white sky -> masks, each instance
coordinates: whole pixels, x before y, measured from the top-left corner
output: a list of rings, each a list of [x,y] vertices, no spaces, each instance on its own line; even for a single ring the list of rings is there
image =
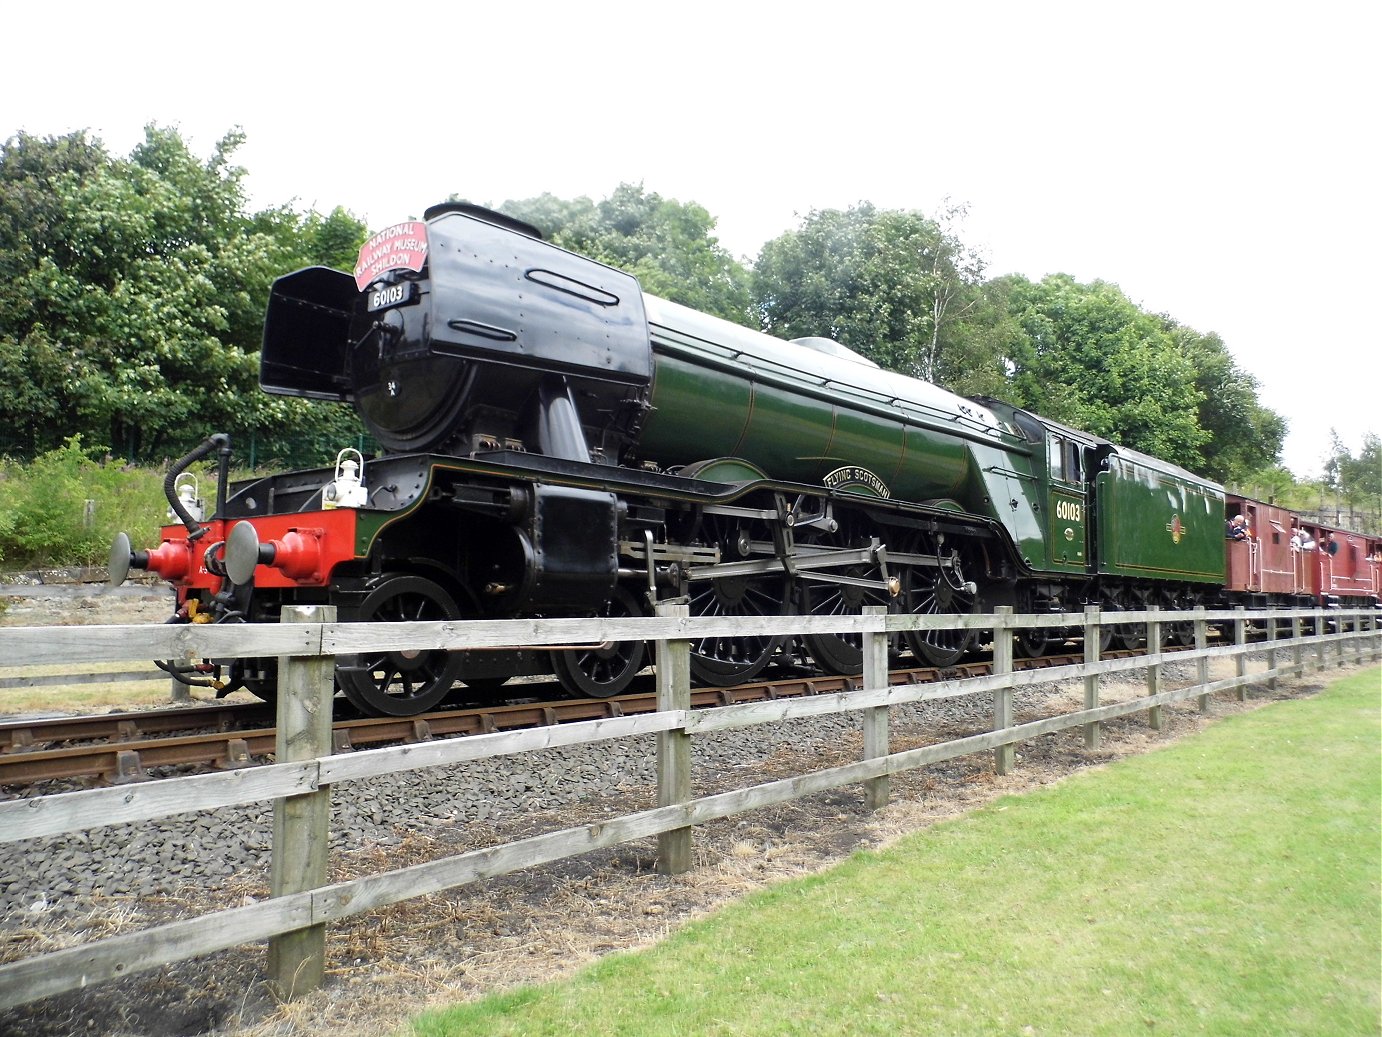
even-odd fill
[[[149,121],[178,127],[202,157],[234,125],[249,135],[236,160],[248,169],[252,206],[346,207],[377,230],[454,193],[483,204],[540,194],[604,198],[623,180],[711,211],[723,244],[747,259],[811,210],[859,203],[935,213],[946,197],[971,208],[960,236],[988,256],[990,274],[1059,272],[1117,283],[1133,301],[1204,332],[1216,331],[1260,385],[1259,398],[1291,421],[1283,459],[1298,475],[1318,475],[1334,427],[1354,453],[1380,422],[1376,242],[1382,230],[1378,160],[1382,3],[1368,3],[1034,2],[670,3],[358,3],[81,3],[16,4],[4,17],[0,137],[91,129],[115,155],[127,155]]]

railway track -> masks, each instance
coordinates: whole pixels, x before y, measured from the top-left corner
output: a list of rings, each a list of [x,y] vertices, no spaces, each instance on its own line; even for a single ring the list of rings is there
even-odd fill
[[[44,719],[25,719],[0,722],[0,786],[16,791],[46,781],[81,781],[93,784],[118,784],[137,781],[175,769],[246,767],[273,757],[275,750],[274,707],[253,702]],[[338,718],[333,724],[334,752],[363,748],[652,712],[656,709],[655,693],[647,691],[605,699],[559,699],[445,710],[407,718]],[[855,690],[862,677],[792,675],[728,688],[699,688],[692,691],[693,709]],[[913,667],[891,670],[888,680],[894,686],[989,675],[993,663],[980,660],[945,668]],[[1084,661],[1082,654],[1014,660],[1017,670],[1061,666]],[[1104,652],[1104,659],[1142,655],[1140,651]],[[539,693],[555,689],[555,685],[534,685]]]

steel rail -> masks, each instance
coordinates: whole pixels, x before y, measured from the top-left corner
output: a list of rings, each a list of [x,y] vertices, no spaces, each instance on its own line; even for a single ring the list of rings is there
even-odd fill
[[[272,710],[270,705],[253,704],[136,712],[1,724],[9,749],[0,753],[0,785],[18,789],[47,780],[84,780],[113,785],[147,778],[151,769],[196,766],[239,768],[275,753],[274,728],[233,729],[232,720],[252,719]],[[559,700],[445,710],[412,717],[344,719],[333,723],[333,745],[336,752],[384,744],[415,743],[437,738],[519,729],[656,711],[655,693],[647,692],[602,699]],[[856,690],[863,684],[860,676],[795,675],[728,688],[697,688],[692,691],[692,708],[710,708],[773,699],[831,694]],[[917,667],[895,669],[889,673],[889,685],[918,684],[991,675],[992,662],[972,661],[945,668]],[[1084,655],[1061,655],[1015,660],[1014,669],[1036,669],[1082,663]],[[199,721],[216,729],[178,737],[150,738],[144,736],[163,730],[187,730]],[[37,748],[35,731],[48,741],[84,739],[91,744]],[[1102,658],[1124,658],[1144,653],[1126,650],[1103,653]]]

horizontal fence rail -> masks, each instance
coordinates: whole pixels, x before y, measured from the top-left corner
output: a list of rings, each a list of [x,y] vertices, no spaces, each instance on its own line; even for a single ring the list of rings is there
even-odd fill
[[[1161,727],[1161,707],[1194,698],[1208,711],[1211,696],[1312,669],[1382,658],[1382,635],[1375,610],[1213,610],[1015,615],[1005,608],[990,616],[905,616],[872,607],[859,616],[691,619],[684,604],[673,603],[651,618],[341,624],[328,607],[287,607],[281,625],[0,628],[0,656],[12,665],[104,663],[153,657],[193,663],[204,657],[281,656],[277,762],[222,772],[0,802],[0,843],[273,800],[275,807],[271,899],[0,965],[0,1008],[256,941],[269,940],[269,978],[283,997],[298,996],[321,982],[326,924],[431,893],[638,839],[657,836],[659,871],[677,873],[690,868],[690,839],[694,826],[846,785],[863,784],[869,808],[886,805],[891,775],[971,753],[992,751],[998,774],[1013,768],[1015,744],[1081,726],[1087,746],[1097,746],[1102,722],[1146,710],[1151,727]],[[658,738],[658,805],[651,809],[340,883],[326,883],[330,788],[335,784],[405,771],[650,734]],[[637,639],[656,643],[658,712],[331,755],[329,729],[332,655],[380,650],[512,648]],[[807,633],[855,634],[864,640],[864,677],[860,690],[691,711],[688,657],[691,640],[744,633],[791,636]],[[860,713],[864,757],[855,762],[698,799],[690,796],[690,746],[695,735],[845,712]],[[886,667],[889,637],[911,629],[967,629],[993,632],[994,660],[992,676],[890,686]],[[933,745],[893,752],[888,746],[888,711],[891,706],[976,694],[993,696],[992,728]],[[1085,637],[1084,663],[1014,672],[1010,632],[1033,629],[1075,629]],[[1098,632],[1102,626],[1143,627],[1152,646],[1171,624],[1193,626],[1195,646],[1172,654],[1153,649],[1144,657],[1100,660]],[[1015,690],[1064,679],[1085,682],[1082,710],[1014,725],[1011,700]],[[1099,702],[1100,677],[1146,669],[1147,694],[1117,703]],[[1163,689],[1163,665],[1194,664],[1197,680],[1187,688]],[[1236,676],[1210,682],[1209,662],[1233,657]],[[1208,645],[1210,626],[1234,632],[1233,644]],[[1267,652],[1267,671],[1247,674],[1247,655]],[[1246,643],[1247,625],[1264,624],[1268,640]]]

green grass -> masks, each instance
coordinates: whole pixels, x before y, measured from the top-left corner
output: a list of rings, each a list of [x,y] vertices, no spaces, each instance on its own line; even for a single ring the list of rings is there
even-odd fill
[[[1338,682],[1319,696],[1238,715],[1163,751],[1089,771],[1048,789],[1002,800],[963,819],[935,826],[882,852],[857,855],[828,873],[776,887],[684,929],[650,951],[608,957],[564,983],[523,989],[418,1018],[412,1032],[427,1037],[468,1034],[753,1034],[1350,1035],[1378,1033],[1382,977],[1382,671],[1373,669]]]

